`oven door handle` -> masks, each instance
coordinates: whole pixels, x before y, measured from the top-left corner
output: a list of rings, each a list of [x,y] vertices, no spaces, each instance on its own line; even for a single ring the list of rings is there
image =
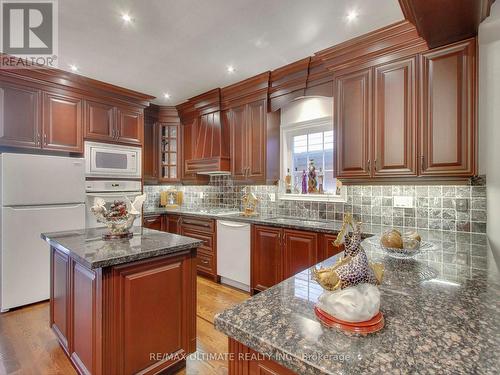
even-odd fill
[[[114,192],[102,193],[86,193],[86,196],[94,197],[109,198],[113,198],[113,197],[117,198],[121,198],[125,196],[129,197],[132,196],[137,196],[142,194],[141,192],[133,191],[131,192],[124,192],[118,193]]]

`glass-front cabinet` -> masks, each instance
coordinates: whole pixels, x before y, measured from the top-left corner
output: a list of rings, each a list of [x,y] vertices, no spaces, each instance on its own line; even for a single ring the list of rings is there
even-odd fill
[[[180,129],[178,124],[159,123],[160,135],[160,181],[171,182],[179,181],[180,172],[179,167],[179,139]]]

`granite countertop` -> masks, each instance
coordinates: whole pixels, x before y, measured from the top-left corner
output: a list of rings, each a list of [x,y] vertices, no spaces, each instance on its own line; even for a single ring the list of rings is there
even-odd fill
[[[305,230],[322,233],[337,234],[342,226],[342,222],[338,221],[315,219],[308,219],[288,217],[278,217],[261,215],[248,217],[238,213],[237,214],[219,215],[204,211],[195,211],[187,209],[177,209],[155,208],[156,209],[144,210],[144,215],[173,214],[191,216],[195,216],[219,220],[223,220],[241,222],[286,228],[290,229]],[[363,232],[367,235],[371,234],[371,229],[366,227]]]
[[[99,228],[69,231],[46,233],[41,234],[41,238],[45,240],[51,245],[66,253],[80,263],[91,269],[101,268],[153,257],[165,255],[197,247],[204,242],[191,238],[144,228],[140,227],[135,227],[131,229],[134,235],[131,239],[104,241],[101,236],[108,230],[104,228]]]
[[[500,315],[500,283],[497,276],[492,277],[484,270],[474,268],[473,262],[463,262],[463,256],[472,249],[476,255],[486,251],[486,239],[484,235],[434,233],[422,231],[423,238],[434,240],[436,247],[412,260],[397,260],[389,257],[365,241],[363,245],[370,259],[385,264],[384,282],[381,286],[381,310],[385,318],[385,326],[382,331],[366,336],[350,334],[322,326],[314,314],[313,308],[323,290],[319,284],[311,280],[311,270],[306,270],[234,307],[215,316],[215,328],[236,340],[300,374],[378,374],[383,373],[494,374],[500,367],[500,327],[497,320]],[[332,265],[338,255],[319,265]]]

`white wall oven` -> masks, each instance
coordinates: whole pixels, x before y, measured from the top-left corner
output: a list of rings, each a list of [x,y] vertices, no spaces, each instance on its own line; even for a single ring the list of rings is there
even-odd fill
[[[85,171],[86,177],[116,178],[141,179],[142,151],[140,147],[136,147],[93,142],[85,142]]]
[[[95,198],[102,198],[106,203],[105,205],[108,210],[115,201],[125,201],[129,210],[130,208],[129,202],[133,202],[136,197],[142,194],[140,181],[124,180],[87,180],[85,185],[86,191],[86,213],[85,217],[86,221],[86,227],[89,228],[104,227],[105,225],[101,223],[98,223],[94,215],[91,211],[91,207],[95,204]],[[142,220],[140,216],[134,223],[137,226],[141,226]]]

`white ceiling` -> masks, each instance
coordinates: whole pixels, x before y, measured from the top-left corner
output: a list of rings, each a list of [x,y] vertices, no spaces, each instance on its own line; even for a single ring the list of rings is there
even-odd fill
[[[158,97],[156,104],[174,105],[215,87],[223,87],[267,70],[271,70],[311,55],[320,50],[403,19],[402,13],[397,0],[134,0],[59,0],[59,69],[69,70],[70,63],[78,66],[80,74]],[[354,8],[359,15],[355,21],[347,23],[346,14]],[[135,19],[128,25],[120,18],[123,12],[127,12]],[[229,74],[226,69],[229,64],[237,68],[235,73]],[[169,101],[163,98],[164,91],[171,95]]]

